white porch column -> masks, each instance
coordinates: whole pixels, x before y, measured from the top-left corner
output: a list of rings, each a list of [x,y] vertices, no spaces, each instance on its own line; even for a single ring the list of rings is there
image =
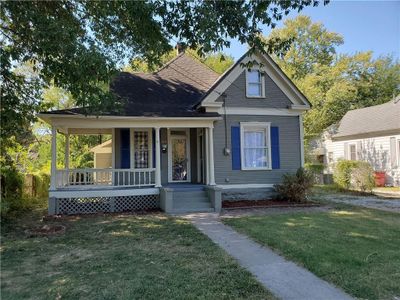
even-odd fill
[[[208,141],[209,151],[209,160],[208,158],[209,166],[209,185],[216,185],[215,181],[214,172],[214,156],[213,137],[213,127],[209,127],[208,130],[209,134],[208,135],[209,143]]]
[[[160,141],[160,129],[161,128],[157,127],[155,129],[155,151],[156,149],[155,158],[155,163],[156,167],[155,174],[155,187],[161,187],[161,160]]]
[[[115,148],[116,140],[115,128],[112,128],[112,169],[115,169],[115,154],[116,146]]]
[[[65,136],[65,169],[69,170],[69,164],[70,148],[70,136],[68,132]]]
[[[50,186],[50,190],[55,190],[56,186],[56,178],[57,158],[57,143],[56,145],[57,130],[55,126],[52,126],[52,135],[51,152],[52,156],[51,157],[51,171]]]
[[[209,164],[209,133],[208,128],[205,128],[205,140],[204,138],[205,144],[205,161],[204,163],[206,167],[205,177],[206,180],[205,181],[207,185],[210,183],[210,179]]]
[[[111,174],[112,178],[111,177],[112,185],[114,186],[116,182],[116,176],[114,172],[115,172],[116,164],[115,161],[116,163],[116,132],[115,128],[112,128],[112,151],[111,155],[112,161],[112,170],[113,170]]]

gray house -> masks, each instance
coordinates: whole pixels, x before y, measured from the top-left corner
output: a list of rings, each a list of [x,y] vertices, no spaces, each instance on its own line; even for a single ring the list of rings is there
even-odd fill
[[[153,74],[129,73],[120,73],[111,85],[111,89],[123,102],[123,108],[98,116],[86,115],[84,110],[80,108],[44,112],[38,115],[52,126],[52,164],[51,185],[49,195],[49,214],[93,213],[99,211],[125,211],[160,207],[166,212],[195,211],[220,211],[221,200],[236,199],[258,200],[267,198],[284,173],[293,172],[303,164],[303,138],[302,113],[311,107],[309,102],[268,55],[260,54],[244,55],[222,75],[217,74],[199,61],[188,54],[182,52]],[[111,134],[111,168],[69,169],[69,138],[71,134]],[[65,167],[59,170],[56,165],[56,134],[62,134],[66,136]],[[245,69],[242,65],[250,61],[255,61],[251,69]]]

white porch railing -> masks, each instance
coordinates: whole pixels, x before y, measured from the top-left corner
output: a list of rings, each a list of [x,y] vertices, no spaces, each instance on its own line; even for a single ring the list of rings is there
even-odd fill
[[[136,187],[153,186],[155,185],[155,168],[139,169],[113,169],[109,168],[107,169],[60,169],[56,171],[56,188],[79,187],[93,187],[116,186]]]

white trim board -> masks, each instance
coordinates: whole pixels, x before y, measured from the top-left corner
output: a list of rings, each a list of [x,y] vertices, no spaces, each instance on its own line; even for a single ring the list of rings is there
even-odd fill
[[[103,130],[113,128],[153,128],[157,127],[170,128],[198,128],[213,127],[214,121],[222,119],[221,117],[205,118],[164,118],[142,117],[109,117],[75,116],[63,116],[59,115],[55,116],[50,116],[47,114],[38,114],[37,116],[51,125],[56,126],[59,131],[64,132],[75,130],[83,134],[85,133],[83,129],[89,129],[88,132],[101,128]]]
[[[96,190],[95,188],[88,190],[55,190],[49,191],[49,198],[53,197],[58,198],[67,198],[90,197],[102,197],[123,196],[147,195],[154,195],[159,194],[159,188],[131,188],[117,189],[119,188],[100,189]]]
[[[273,188],[274,186],[274,184],[223,184],[221,185],[217,185],[217,187],[223,189],[223,190],[228,189],[235,189],[254,188]]]
[[[302,115],[303,111],[287,109],[285,108],[280,109],[278,108],[260,108],[256,107],[252,108],[246,107],[238,107],[214,108],[206,107],[206,112],[217,112],[222,115],[226,114],[227,115],[257,115],[266,116],[270,115],[285,116],[297,116]]]

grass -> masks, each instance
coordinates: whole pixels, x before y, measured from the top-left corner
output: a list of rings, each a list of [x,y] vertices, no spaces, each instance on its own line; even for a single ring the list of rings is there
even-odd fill
[[[274,249],[285,257],[302,265],[318,276],[340,287],[353,296],[365,299],[393,299],[400,294],[400,214],[391,213],[342,205],[338,205],[336,210],[314,213],[297,213],[230,219],[224,219],[225,223],[232,226],[238,231],[246,234],[258,242]]]
[[[186,221],[178,218],[167,217],[162,213],[158,214],[137,216],[133,215],[115,216],[77,217],[52,222],[65,225],[67,229],[65,235],[59,236],[35,238],[27,238],[24,233],[24,229],[40,224],[38,220],[40,214],[33,214],[16,222],[3,225],[2,232],[1,263],[1,290],[3,299],[175,299],[270,299],[274,298],[250,274],[239,266],[235,261]]]

